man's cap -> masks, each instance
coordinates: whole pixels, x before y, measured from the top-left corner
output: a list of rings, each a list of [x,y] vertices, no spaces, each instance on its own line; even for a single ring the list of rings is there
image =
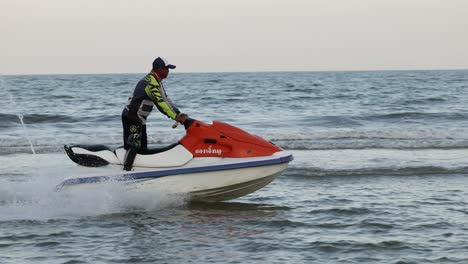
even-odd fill
[[[159,57],[155,59],[152,64],[153,65],[153,69],[163,68],[174,69],[176,68],[176,66],[171,64],[168,64],[167,60],[161,57]]]

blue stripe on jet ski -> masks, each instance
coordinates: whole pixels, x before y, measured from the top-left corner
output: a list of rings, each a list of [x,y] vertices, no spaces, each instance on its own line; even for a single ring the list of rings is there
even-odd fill
[[[285,163],[293,160],[292,154],[287,156],[268,160],[256,161],[232,164],[219,165],[189,168],[175,169],[171,170],[155,171],[140,172],[124,174],[123,176],[115,179],[120,181],[146,179],[185,174],[205,172],[225,170],[254,167],[265,166]],[[96,176],[94,177],[74,178],[63,181],[59,186],[60,187],[84,183],[94,183],[106,181],[112,179],[108,176]]]

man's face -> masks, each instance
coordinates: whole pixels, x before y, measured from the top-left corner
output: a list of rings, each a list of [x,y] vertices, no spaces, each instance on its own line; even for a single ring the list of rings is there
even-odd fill
[[[169,73],[169,70],[166,68],[159,68],[157,72],[159,77],[162,79],[168,78],[167,77]]]

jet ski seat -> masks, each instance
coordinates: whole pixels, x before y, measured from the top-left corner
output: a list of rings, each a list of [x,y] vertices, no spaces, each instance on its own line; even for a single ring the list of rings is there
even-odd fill
[[[85,149],[92,152],[105,151],[109,151],[114,152],[114,154],[117,149],[123,148],[123,146],[117,146],[119,147],[113,149],[108,146],[100,144],[95,145],[91,145],[79,144],[77,145],[67,145],[68,148],[75,147]],[[155,154],[167,151],[177,146],[180,143],[175,143],[168,146],[161,147],[155,148],[150,148],[145,151],[138,152],[140,153],[138,154],[147,155]]]
[[[179,143],[175,143],[168,146],[156,148],[149,148],[145,151],[141,152],[138,154],[147,155],[155,154],[167,151],[171,149],[172,149],[178,145],[179,145]]]
[[[108,150],[108,151],[112,151],[114,150],[105,145],[100,144],[94,145],[85,145],[80,144],[76,145],[65,145],[70,148],[73,147],[77,147],[81,148],[94,152]]]

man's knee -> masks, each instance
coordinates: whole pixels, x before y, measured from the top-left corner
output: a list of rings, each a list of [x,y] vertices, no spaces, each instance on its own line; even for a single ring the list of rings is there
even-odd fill
[[[142,135],[134,133],[136,134],[130,134],[127,140],[127,144],[129,147],[130,148],[141,149],[141,136]]]

